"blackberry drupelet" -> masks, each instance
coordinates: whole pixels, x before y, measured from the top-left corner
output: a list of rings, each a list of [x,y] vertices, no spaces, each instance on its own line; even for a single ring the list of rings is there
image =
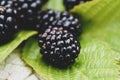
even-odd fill
[[[0,6],[8,7],[12,7],[13,1],[14,0],[1,0],[0,2]]]
[[[18,24],[21,28],[26,29],[36,29],[36,27],[40,26],[38,24],[40,13],[40,11],[42,7],[47,1],[48,0],[4,0],[0,2],[0,5],[7,7],[9,6],[15,8],[17,10],[18,14],[17,15],[17,19],[19,23]]]
[[[46,11],[41,12],[40,16],[41,14],[41,19],[39,23],[41,27],[39,27],[41,28],[37,30],[41,30],[39,31],[43,32],[48,28],[55,27],[58,26],[56,27],[61,27],[62,25],[62,27],[70,32],[76,36],[79,36],[81,34],[81,30],[82,30],[80,22],[78,18],[73,15],[68,13],[69,12],[59,12],[51,10],[48,10]]]
[[[47,62],[51,64],[56,67],[61,68],[65,68],[69,66],[74,63],[75,60],[80,52],[80,45],[79,43],[73,35],[66,30],[63,30],[63,28],[59,28],[56,27],[52,28],[50,30],[50,28],[45,31],[45,33],[39,35],[39,46],[41,47],[41,51],[40,51],[43,56],[43,59]]]
[[[71,9],[75,6],[79,4],[84,3],[87,1],[91,1],[89,0],[64,0],[63,4],[65,5],[66,9],[66,10],[70,10]]]
[[[17,13],[17,11],[12,8],[8,7],[7,8],[0,6],[0,44],[7,43],[5,42],[10,41],[18,30],[17,22],[15,17]]]

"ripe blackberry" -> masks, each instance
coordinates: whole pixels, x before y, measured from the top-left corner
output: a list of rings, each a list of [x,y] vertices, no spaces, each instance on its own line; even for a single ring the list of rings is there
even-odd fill
[[[47,0],[4,0],[0,2],[0,5],[6,6],[10,6],[16,9],[18,13],[17,16],[18,14],[17,19],[19,23],[17,24],[24,29],[36,29],[37,26],[38,28],[38,24],[39,18],[38,20],[36,19],[39,15],[40,11],[42,7],[45,3]]]
[[[24,30],[25,28],[28,29],[35,29],[37,25],[35,25],[37,21],[37,19],[36,18],[39,13],[40,9],[42,8],[43,2],[42,1],[44,0],[14,0],[13,3],[13,7],[15,7],[17,9],[18,13],[19,26],[23,27]]]
[[[64,0],[64,2],[63,2],[66,8],[66,10],[70,10],[71,9],[75,6],[81,3],[83,3],[87,1],[91,1],[89,0]]]
[[[61,14],[60,12],[59,19],[58,20],[54,22],[54,26],[56,26],[61,27],[62,25],[62,27],[70,32],[75,36],[79,36],[80,35],[82,31],[82,26],[81,28],[80,20],[76,17],[78,16],[70,14],[67,12],[62,12]]]
[[[17,32],[18,28],[16,24],[17,24],[15,16],[16,16],[17,12],[17,11],[12,8],[8,7],[7,8],[0,6],[0,44],[4,43],[8,41],[13,38],[13,35]]]
[[[63,28],[59,28],[55,27],[51,29],[47,29],[45,32],[45,33],[39,35],[39,44],[41,48],[41,51],[40,51],[43,56],[43,59],[54,66],[61,68],[65,68],[72,64],[72,62],[73,64],[75,60],[80,52],[80,46],[79,42],[75,39],[73,35],[66,30],[63,30]]]
[[[76,36],[79,36],[81,32],[81,25],[79,19],[73,15],[68,13],[69,12],[59,12],[51,10],[49,10],[41,12],[41,19],[39,23],[41,26],[39,30],[42,32],[43,32],[48,28],[54,27],[58,26],[56,27],[61,27],[62,25],[62,27],[70,32]]]
[[[41,17],[39,23],[41,27],[40,26],[40,30],[38,27],[38,31],[39,29],[41,33],[45,33],[44,32],[46,29],[51,27],[52,26],[53,28],[53,25],[52,25],[54,21],[58,20],[57,19],[57,14],[58,16],[59,12],[51,10],[48,9],[48,10],[43,11],[40,13]]]

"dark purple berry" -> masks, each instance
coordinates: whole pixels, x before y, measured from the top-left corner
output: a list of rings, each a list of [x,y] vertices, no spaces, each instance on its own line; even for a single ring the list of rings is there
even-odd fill
[[[75,36],[79,36],[80,35],[82,31],[82,27],[80,21],[77,17],[73,15],[68,13],[69,12],[62,12],[61,14],[60,12],[60,17],[59,18],[54,24],[54,26],[61,27],[62,27],[70,32]]]
[[[39,26],[38,23],[39,19],[37,18],[41,15],[39,14],[42,7],[48,0],[2,0],[0,3],[0,5],[7,7],[11,7],[16,9],[17,10],[17,14],[18,26],[19,26],[23,29],[37,29],[35,28]]]
[[[7,8],[0,6],[0,44],[4,43],[8,41],[12,38],[13,38],[13,37],[18,30],[17,22],[15,17],[17,13],[17,11],[12,8],[8,7]]]
[[[73,35],[78,36],[81,34],[81,30],[82,30],[80,22],[78,18],[73,15],[68,13],[69,12],[59,12],[51,10],[49,10],[41,12],[41,18],[39,24],[40,24],[40,28],[38,29],[41,33],[45,31],[47,28],[58,27],[62,27],[66,30],[67,30],[73,34]]]
[[[63,68],[67,67],[72,64],[73,64],[75,60],[78,56],[78,55],[80,52],[80,45],[79,43],[73,35],[66,30],[63,30],[63,28],[59,28],[55,27],[51,29],[47,29],[43,34],[39,34],[39,46],[41,47],[41,51],[40,51],[43,56],[43,59],[54,66],[61,68]]]

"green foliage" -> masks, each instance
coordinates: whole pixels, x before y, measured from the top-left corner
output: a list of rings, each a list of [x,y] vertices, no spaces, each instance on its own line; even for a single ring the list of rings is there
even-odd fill
[[[99,40],[103,42],[107,42],[110,46],[111,47],[115,50],[120,52],[120,44],[118,43],[120,39],[120,8],[119,10],[120,6],[120,0],[115,0],[117,1],[111,0],[95,0],[93,1],[87,2],[86,4],[80,5],[75,7],[71,12],[76,13],[80,15],[80,19],[82,19],[83,23],[83,36],[82,34],[81,39],[84,38],[88,39],[89,38],[93,38]]]
[[[14,40],[4,45],[0,46],[0,64],[10,53],[20,45],[23,41],[36,34],[38,32],[32,31],[22,31],[18,33]]]
[[[64,11],[65,9],[63,4],[63,0],[49,0],[46,6],[45,7],[45,8],[55,10],[60,11]]]

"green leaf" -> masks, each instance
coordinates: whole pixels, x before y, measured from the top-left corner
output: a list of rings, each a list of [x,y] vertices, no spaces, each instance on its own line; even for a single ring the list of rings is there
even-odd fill
[[[46,6],[44,6],[48,9],[51,9],[59,11],[64,11],[65,9],[63,4],[63,0],[49,0]]]
[[[92,1],[85,3],[87,4],[80,5],[75,7],[71,12],[79,14],[81,19],[83,19],[83,25],[84,29],[83,27],[84,32],[82,36],[82,38],[95,38],[108,43],[113,49],[120,52],[120,44],[118,43],[120,39],[120,8],[119,10],[120,6],[120,0],[115,0],[117,1],[111,0],[94,0],[96,1]]]
[[[24,42],[23,41],[36,34],[38,32],[32,31],[22,31],[18,33],[14,40],[4,45],[0,46],[0,64],[12,51],[20,45],[20,43]]]
[[[42,55],[39,52],[40,49],[36,40],[30,39],[27,43],[23,51],[23,55],[22,56],[23,60],[35,70],[43,80],[118,80],[119,76],[119,72],[120,68],[118,61],[120,57],[120,48],[119,50],[120,45],[118,40],[120,40],[120,14],[120,0],[115,0],[117,1],[111,0],[93,0],[95,1],[88,2],[75,7],[71,12],[79,14],[81,19],[82,19],[83,25],[83,32],[79,39],[80,42],[82,47],[81,52],[76,61],[70,68],[66,69],[61,69],[55,68],[51,66],[46,64],[42,59]]]
[[[22,57],[24,61],[34,69],[39,75],[43,80],[80,80],[78,79],[83,80],[117,80],[118,76],[118,66],[116,65],[115,58],[117,57],[117,53],[110,48],[109,47],[107,44],[97,40],[89,40],[88,42],[84,41],[82,41],[82,49],[81,53],[77,59],[76,62],[71,68],[65,69],[64,70],[62,69],[55,68],[51,66],[46,64],[42,59],[42,55],[40,55],[39,51],[40,49],[36,40],[32,39],[30,39],[27,43],[24,48]]]

